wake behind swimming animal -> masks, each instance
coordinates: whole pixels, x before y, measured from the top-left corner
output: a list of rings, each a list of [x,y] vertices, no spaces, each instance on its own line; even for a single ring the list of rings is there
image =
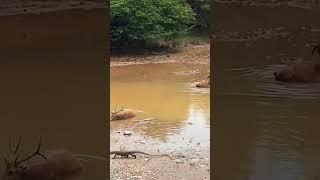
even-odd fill
[[[117,111],[117,106],[115,106],[113,111],[111,113],[111,120],[123,120],[130,119],[136,116],[135,112],[134,112],[131,110],[127,109],[123,109],[123,105],[120,110]]]

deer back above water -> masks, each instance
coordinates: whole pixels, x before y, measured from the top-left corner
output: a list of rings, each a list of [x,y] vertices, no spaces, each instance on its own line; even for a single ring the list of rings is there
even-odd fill
[[[12,149],[11,142],[9,146],[9,157],[3,157],[4,163],[5,165],[4,170],[2,173],[2,180],[63,180],[71,178],[78,177],[84,171],[83,158],[66,150],[47,151],[44,153],[40,153],[41,143],[41,139],[40,139],[37,150],[33,153],[25,158],[19,160],[19,152],[20,138],[18,144],[15,149]]]
[[[199,88],[210,88],[210,76],[208,76],[208,80],[201,80],[200,82],[196,83],[196,87]]]
[[[119,110],[117,112],[117,107],[116,105],[114,109],[111,113],[111,120],[124,120],[132,118],[136,116],[136,114],[131,110],[127,109],[123,109],[123,107]]]

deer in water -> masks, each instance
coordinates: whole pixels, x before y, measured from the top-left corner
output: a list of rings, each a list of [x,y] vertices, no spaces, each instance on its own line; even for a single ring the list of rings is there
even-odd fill
[[[201,88],[209,88],[210,86],[210,74],[208,77],[208,80],[201,80],[201,81],[196,83],[196,87]]]
[[[116,105],[111,113],[111,120],[124,120],[132,118],[136,116],[136,115],[133,111],[126,109],[124,110],[122,105],[121,109],[118,111],[117,112],[117,107]]]
[[[106,160],[105,158],[87,155],[74,154],[66,150],[48,151],[44,153],[40,153],[41,143],[41,139],[40,137],[36,151],[28,156],[24,158],[20,159],[20,155],[19,148],[21,140],[20,136],[18,143],[14,149],[12,147],[10,137],[9,140],[9,157],[2,156],[3,161],[5,166],[1,176],[2,180],[63,180],[77,177],[84,171],[84,167],[82,162],[86,159],[83,158],[92,158],[102,160]]]
[[[302,63],[295,63],[291,64],[280,71],[278,72],[274,72],[274,74],[275,80],[279,81],[288,82],[306,82],[304,83],[311,82],[320,82],[320,64],[318,63],[310,63],[304,62]],[[313,50],[312,53],[313,55],[316,51],[320,56],[320,45],[315,45]]]

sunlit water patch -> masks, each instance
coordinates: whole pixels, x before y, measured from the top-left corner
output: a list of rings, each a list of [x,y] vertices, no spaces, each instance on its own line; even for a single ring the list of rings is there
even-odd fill
[[[201,79],[205,79],[208,75],[208,71],[209,67],[204,65],[166,64],[147,64],[143,65],[134,65],[111,68],[111,112],[116,105],[131,109],[137,110],[137,116],[133,119],[117,121],[111,121],[111,131],[122,131],[125,126],[134,126],[133,133],[138,136],[143,136],[143,139],[148,139],[155,143],[154,148],[159,149],[173,150],[182,149],[196,149],[191,147],[193,146],[198,148],[203,147],[209,148],[210,129],[210,100],[209,89],[203,89],[195,88],[194,82]],[[120,139],[125,138],[120,135]]]

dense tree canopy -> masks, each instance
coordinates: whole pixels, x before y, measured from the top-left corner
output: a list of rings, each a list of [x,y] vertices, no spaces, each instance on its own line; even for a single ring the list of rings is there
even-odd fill
[[[192,8],[196,15],[196,30],[207,31],[208,31],[209,27],[210,9],[210,0],[187,0],[188,4],[190,4]]]
[[[168,40],[173,39],[182,34],[187,32],[197,24],[196,19],[196,15],[189,4],[183,0],[111,0],[111,37],[111,42],[120,42],[141,41],[164,40]]]

